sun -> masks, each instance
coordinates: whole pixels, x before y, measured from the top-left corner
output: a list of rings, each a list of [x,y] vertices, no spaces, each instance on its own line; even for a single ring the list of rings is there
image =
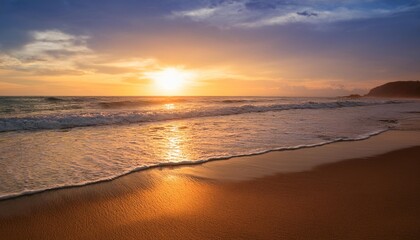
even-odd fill
[[[167,67],[157,71],[145,73],[147,77],[153,80],[158,91],[162,92],[165,94],[175,94],[179,92],[192,77],[193,73],[180,68],[172,67]]]

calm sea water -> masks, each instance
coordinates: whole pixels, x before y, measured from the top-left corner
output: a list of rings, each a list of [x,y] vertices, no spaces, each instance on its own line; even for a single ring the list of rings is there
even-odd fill
[[[273,150],[292,149],[325,144],[338,141],[363,139],[382,132],[396,126],[400,120],[409,117],[411,112],[420,110],[420,102],[412,100],[362,99],[353,100],[330,98],[235,97],[57,97],[0,97],[0,199],[61,187],[79,185],[115,178],[130,172],[157,166],[198,163],[214,159],[261,153]]]

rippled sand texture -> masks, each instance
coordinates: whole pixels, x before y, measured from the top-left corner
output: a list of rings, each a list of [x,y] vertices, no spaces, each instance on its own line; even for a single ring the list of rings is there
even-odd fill
[[[282,239],[418,239],[420,235],[420,206],[420,177],[418,173],[419,164],[420,147],[412,147],[376,156],[366,157],[320,166],[311,171],[275,174],[270,176],[253,178],[243,181],[226,181],[211,175],[195,175],[190,171],[191,167],[167,168],[150,170],[129,175],[108,183],[103,183],[86,187],[54,191],[0,202],[0,236],[10,239]],[[380,140],[384,144],[392,144],[392,141],[406,141],[401,136],[390,133],[387,137]],[[364,148],[357,142],[346,142],[347,149],[357,152]],[[331,151],[331,145],[313,149],[322,157],[322,151]],[[335,155],[345,157],[348,152],[336,148]],[[375,141],[366,141],[365,147],[374,148],[373,143],[382,144]],[[292,159],[295,154],[303,150],[289,151],[288,159]],[[271,155],[273,161],[282,161],[275,158]]]

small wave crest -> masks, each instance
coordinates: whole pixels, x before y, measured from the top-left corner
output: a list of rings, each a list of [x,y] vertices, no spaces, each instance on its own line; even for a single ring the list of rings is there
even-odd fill
[[[214,109],[206,109],[186,110],[177,112],[157,111],[150,112],[146,111],[93,112],[76,114],[72,113],[62,114],[53,114],[28,117],[20,117],[0,118],[0,132],[24,130],[61,129],[67,128],[119,124],[124,124],[170,120],[174,120],[192,118],[221,116],[250,113],[257,113],[273,111],[279,111],[305,109],[329,109],[387,104],[400,103],[393,101],[369,102],[347,101],[336,101],[334,102],[311,102],[296,104],[281,104],[258,106],[249,104],[240,106],[222,107]],[[124,102],[122,104],[128,104]]]
[[[224,100],[220,101],[220,102],[228,104],[237,103],[250,103],[259,102],[255,100],[251,100],[235,99],[226,99],[228,100]]]
[[[113,102],[102,102],[98,103],[99,106],[106,109],[122,108],[127,107],[135,107],[147,105],[151,104],[151,102],[147,101],[117,101]]]
[[[157,98],[159,99],[144,100],[140,100],[120,101],[109,101],[99,102],[98,104],[101,108],[108,109],[113,109],[130,108],[134,108],[144,106],[153,105],[164,104],[175,103],[179,103],[187,101],[186,99],[180,98]]]
[[[59,102],[66,101],[66,100],[61,98],[55,97],[46,97],[45,100],[49,102]]]

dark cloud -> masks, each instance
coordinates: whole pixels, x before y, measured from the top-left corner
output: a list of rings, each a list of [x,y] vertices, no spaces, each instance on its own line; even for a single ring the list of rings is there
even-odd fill
[[[317,17],[318,15],[319,14],[315,12],[305,11],[300,11],[302,12],[297,12],[298,15],[309,17]]]

